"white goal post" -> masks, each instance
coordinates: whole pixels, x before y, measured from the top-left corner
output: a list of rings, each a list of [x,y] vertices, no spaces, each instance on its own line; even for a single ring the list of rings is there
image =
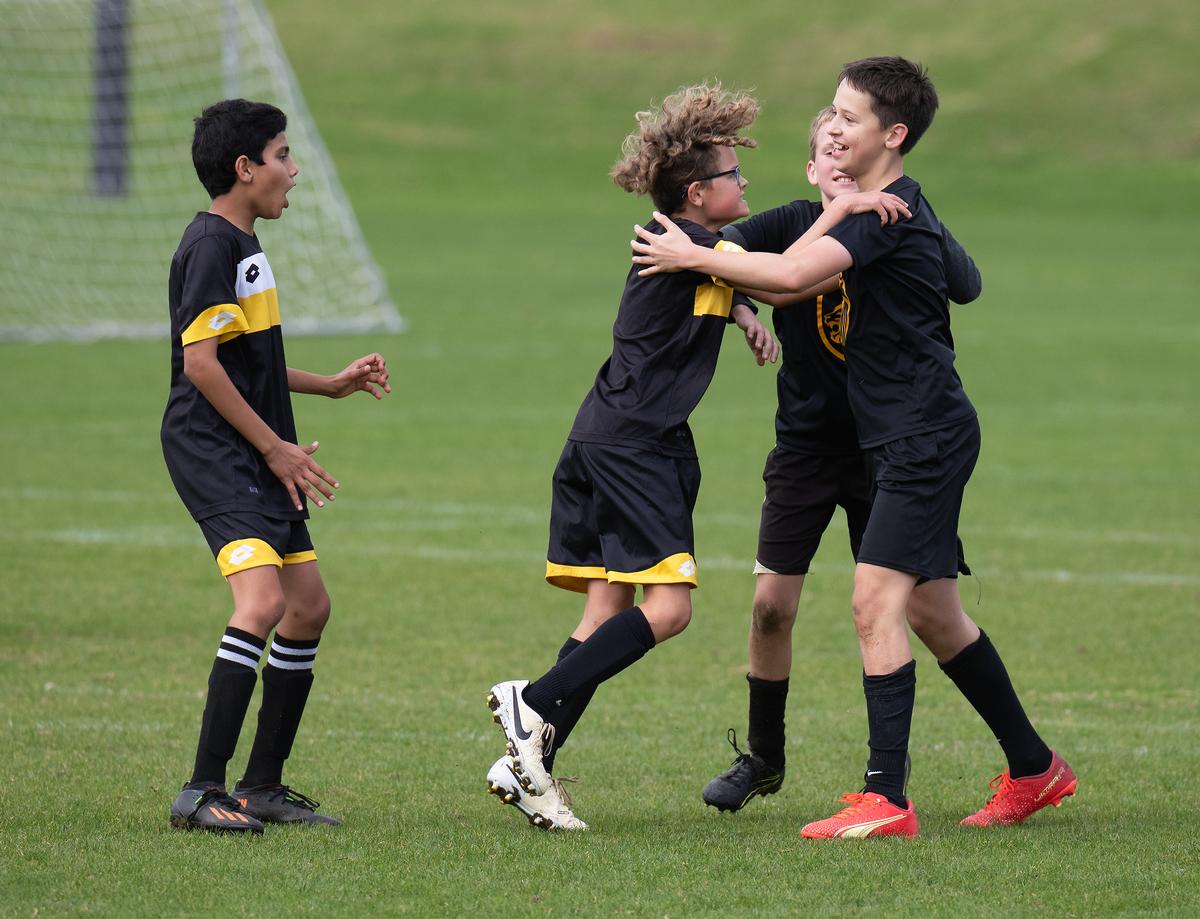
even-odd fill
[[[0,339],[46,340],[165,336],[168,330],[167,281],[170,259],[190,218],[210,203],[191,166],[192,119],[218,99],[239,96],[278,105],[288,116],[287,135],[302,173],[281,221],[260,221],[256,228],[279,282],[284,326],[289,334],[403,329],[404,325],[389,296],[261,0],[0,0]]]

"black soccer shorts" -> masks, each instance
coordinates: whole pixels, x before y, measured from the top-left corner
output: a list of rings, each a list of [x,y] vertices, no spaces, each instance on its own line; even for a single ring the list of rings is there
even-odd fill
[[[269,565],[279,567],[315,561],[317,557],[304,520],[287,520],[245,512],[231,512],[203,518],[198,523],[216,559],[222,575],[226,577],[247,569]]]
[[[957,533],[964,490],[981,451],[978,420],[974,418],[958,425],[889,442],[871,450],[874,472],[872,508],[857,561],[918,575],[919,582],[970,574]]]
[[[627,447],[567,441],[553,476],[550,532],[545,579],[554,586],[586,593],[588,580],[603,579],[611,583],[648,584],[683,583],[695,588],[697,581],[692,515],[700,486],[700,468],[696,458],[679,458]]]
[[[766,490],[761,512],[755,574],[805,575],[838,505],[846,512],[851,553],[857,557],[869,514],[871,484],[868,459],[863,453],[824,455],[800,453],[776,447],[768,454],[763,473]]]

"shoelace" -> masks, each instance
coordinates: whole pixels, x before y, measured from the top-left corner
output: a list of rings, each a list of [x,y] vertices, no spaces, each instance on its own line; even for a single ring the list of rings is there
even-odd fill
[[[756,771],[752,761],[752,754],[742,751],[737,743],[735,729],[731,727],[727,733],[727,739],[733,748],[736,754],[735,758],[731,763],[731,768],[729,771],[739,774],[747,770],[752,772]]]
[[[305,795],[296,791],[289,786],[285,785],[279,785],[270,795],[270,800],[273,801],[283,797],[284,802],[296,806],[313,811],[319,807],[319,803]]]
[[[196,799],[191,816],[195,816],[206,804],[214,803],[225,809],[241,812],[243,809],[238,801],[230,795],[223,788],[215,787],[205,791]]]
[[[564,786],[563,782],[569,782],[575,784],[579,782],[578,776],[562,776],[553,778],[552,783],[562,802],[569,808],[573,805],[573,798]]]
[[[840,799],[850,805],[833,816],[838,817],[845,816],[849,817],[864,809],[874,802],[867,802],[865,792],[852,792],[842,794]]]
[[[1007,770],[992,779],[989,783],[989,789],[996,790],[985,806],[986,809],[991,809],[996,802],[1006,796],[1015,784]]]

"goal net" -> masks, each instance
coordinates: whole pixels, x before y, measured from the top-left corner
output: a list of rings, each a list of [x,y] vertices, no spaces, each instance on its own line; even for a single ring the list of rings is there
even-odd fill
[[[260,221],[256,227],[280,285],[281,304],[287,332],[351,332],[404,327],[368,249],[261,0],[0,0],[0,339],[81,339],[164,336],[168,331],[167,280],[170,259],[191,216],[210,205],[191,165],[192,118],[218,99],[238,96],[275,104],[288,114],[288,138],[302,173],[282,221]]]

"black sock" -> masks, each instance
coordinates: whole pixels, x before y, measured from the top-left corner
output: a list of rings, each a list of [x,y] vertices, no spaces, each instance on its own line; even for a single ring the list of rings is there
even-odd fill
[[[877,793],[885,796],[898,807],[907,808],[906,786],[907,782],[909,736],[915,697],[915,660],[909,662],[890,674],[875,676],[862,675],[866,699],[870,736],[869,742],[870,754],[865,781],[864,791]]]
[[[284,764],[290,753],[313,681],[313,667],[319,639],[305,640],[288,639],[276,632],[263,673],[263,694],[256,735],[244,776],[239,785],[247,787],[281,783]]]
[[[783,770],[785,763],[785,714],[789,680],[773,681],[757,678],[748,673],[749,702],[748,743],[751,751],[759,756],[774,769]]]
[[[1033,727],[1025,713],[1001,659],[987,635],[981,629],[979,639],[940,667],[980,715],[996,737],[1007,759],[1010,775],[1015,778],[1041,774],[1048,769],[1052,758],[1052,753]]]
[[[234,753],[245,715],[257,678],[257,669],[265,644],[264,640],[234,627],[227,626],[209,677],[207,698],[203,716],[191,784],[212,782],[224,786],[227,763]]]
[[[645,655],[656,644],[651,627],[640,609],[635,606],[619,613],[605,622],[587,639],[540,678],[527,686],[523,694],[524,701],[544,718],[552,711],[585,687],[595,687],[625,669]]]
[[[565,743],[571,732],[594,695],[596,684],[590,684],[581,688],[561,705],[554,708],[546,719],[555,726],[554,744],[543,758],[544,767],[548,772],[552,772],[556,754]],[[559,651],[557,661],[561,662],[583,643],[569,636]]]

